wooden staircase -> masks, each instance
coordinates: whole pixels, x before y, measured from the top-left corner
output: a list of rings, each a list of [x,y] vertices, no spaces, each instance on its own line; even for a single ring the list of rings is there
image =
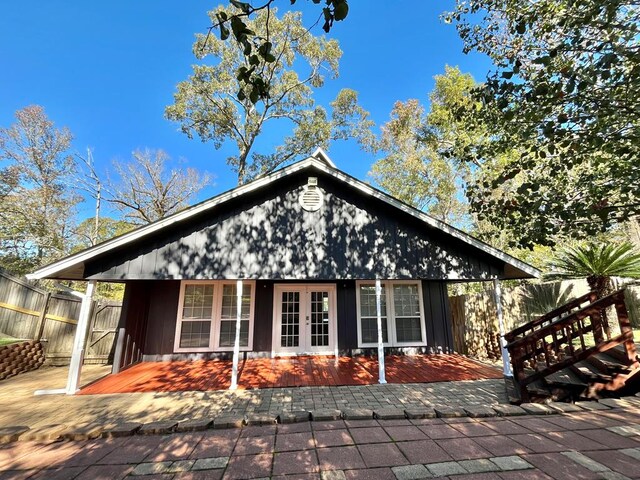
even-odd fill
[[[516,392],[519,397],[516,401],[572,400],[594,398],[610,395],[640,391],[640,368],[624,298],[624,290],[620,290],[598,300],[595,293],[591,292],[506,334],[505,338],[512,362]]]

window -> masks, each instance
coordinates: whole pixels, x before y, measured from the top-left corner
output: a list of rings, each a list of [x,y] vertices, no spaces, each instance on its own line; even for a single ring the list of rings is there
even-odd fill
[[[182,281],[176,332],[175,351],[189,351],[196,352],[232,350],[234,346],[237,310],[236,282],[212,281]],[[254,281],[244,281],[242,291],[240,346],[242,350],[252,350],[252,338],[254,291]]]
[[[383,341],[385,346],[426,345],[424,313],[423,315],[421,286],[419,282],[411,281],[382,281],[381,312]],[[358,332],[358,342],[360,347],[377,346],[377,312],[375,288],[375,282],[358,282],[357,286]]]

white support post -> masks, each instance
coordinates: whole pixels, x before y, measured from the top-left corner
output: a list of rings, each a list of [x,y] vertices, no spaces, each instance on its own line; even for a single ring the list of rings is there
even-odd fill
[[[375,287],[376,297],[377,319],[378,347],[379,380],[379,384],[386,384],[385,368],[384,347],[382,328],[381,303],[382,286],[380,280],[376,279]]]
[[[512,377],[513,375],[511,368],[510,357],[506,345],[506,341],[504,337],[505,331],[502,302],[501,285],[499,279],[494,279],[494,291],[500,334],[501,351],[502,355],[504,376],[508,377]]]
[[[237,390],[238,365],[239,363],[240,339],[241,326],[242,304],[242,294],[243,284],[242,280],[237,280],[237,311],[235,335],[233,354],[231,383],[229,389],[232,390]]]
[[[81,308],[73,345],[66,389],[66,395],[74,395],[79,389],[81,372],[84,356],[84,352],[88,329],[90,321],[91,305],[96,282],[92,280],[88,282],[86,292],[82,300]]]

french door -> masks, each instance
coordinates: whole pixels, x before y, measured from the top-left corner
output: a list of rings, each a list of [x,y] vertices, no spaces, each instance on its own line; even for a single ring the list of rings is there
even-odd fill
[[[337,355],[337,344],[335,296],[335,285],[318,284],[302,285],[290,285],[283,284],[274,286],[274,323],[272,342],[272,354],[277,355],[289,355],[312,354]]]

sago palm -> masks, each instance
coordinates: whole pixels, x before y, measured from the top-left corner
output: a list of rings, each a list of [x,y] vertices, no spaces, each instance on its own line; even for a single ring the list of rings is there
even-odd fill
[[[640,278],[640,255],[632,244],[626,242],[619,244],[589,244],[582,246],[568,247],[557,253],[550,263],[549,273],[545,275],[547,279],[570,279],[585,278],[591,290],[595,291],[599,298],[607,294],[609,290],[611,277]]]

